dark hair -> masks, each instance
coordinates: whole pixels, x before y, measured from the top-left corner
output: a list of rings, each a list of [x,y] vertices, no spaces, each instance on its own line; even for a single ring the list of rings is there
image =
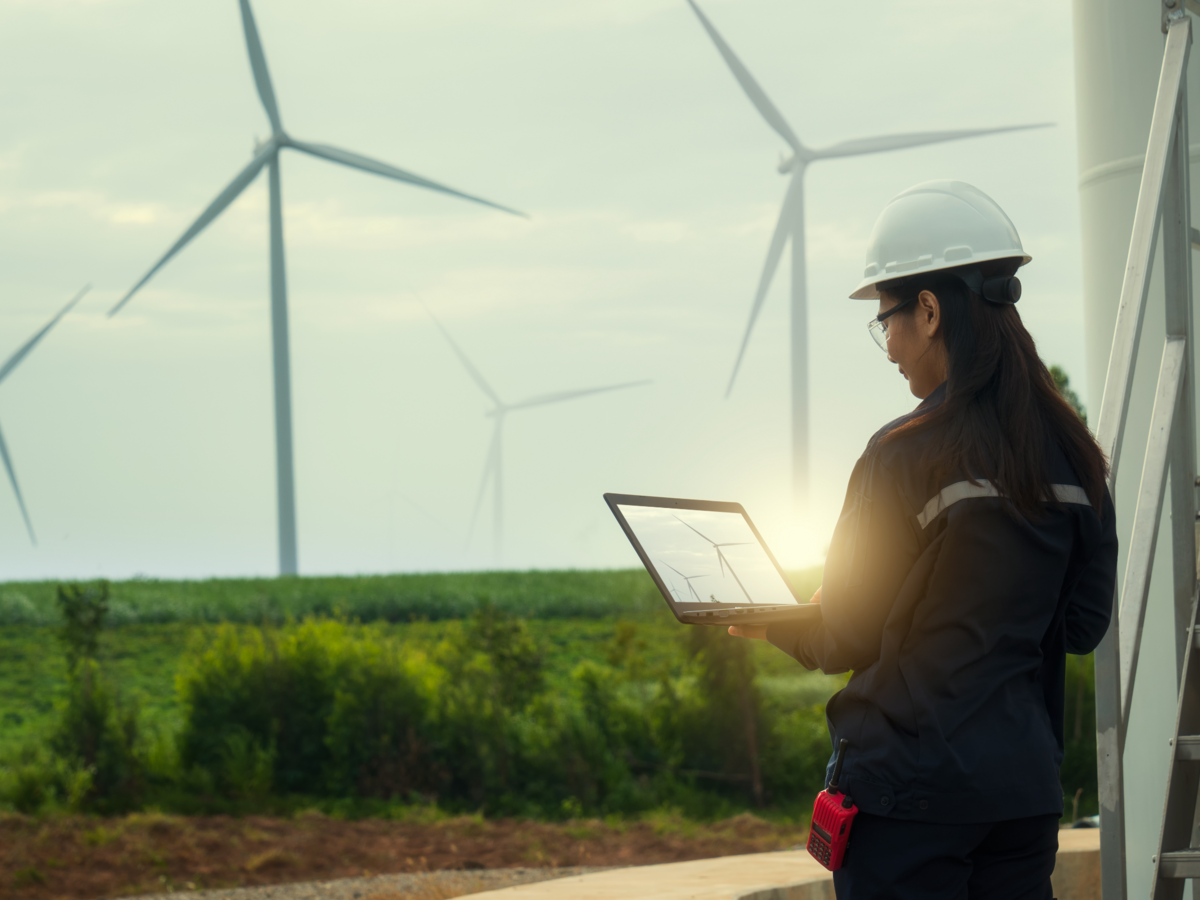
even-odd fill
[[[948,373],[944,402],[889,433],[885,441],[918,431],[936,430],[938,437],[930,443],[925,461],[940,480],[962,472],[972,479],[988,479],[1021,513],[1034,514],[1045,504],[1051,483],[1047,450],[1056,444],[1066,456],[1097,514],[1102,510],[1109,463],[1085,423],[1060,394],[1015,306],[984,301],[949,269],[880,284],[879,290],[901,303],[914,300],[924,289],[933,293],[939,301],[941,319],[940,334],[947,352]],[[1018,261],[1005,259],[982,267],[985,278],[1014,275]],[[898,315],[911,316],[918,304],[911,302]]]

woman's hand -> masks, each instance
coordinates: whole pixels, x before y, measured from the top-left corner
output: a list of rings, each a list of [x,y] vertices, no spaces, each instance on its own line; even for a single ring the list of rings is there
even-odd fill
[[[733,636],[761,640],[767,640],[767,626],[763,625],[747,625],[743,626],[729,626],[728,633]]]
[[[814,594],[810,599],[809,604],[821,604],[821,587],[819,587]]]

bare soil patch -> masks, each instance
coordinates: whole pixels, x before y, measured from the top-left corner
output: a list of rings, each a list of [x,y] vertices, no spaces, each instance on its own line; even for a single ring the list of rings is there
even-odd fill
[[[291,819],[259,817],[179,817],[145,813],[120,818],[0,816],[0,895],[15,900],[91,900],[128,895],[242,887],[447,870],[473,871],[524,868],[595,867],[641,865],[783,849],[804,843],[805,833],[801,826],[771,823],[748,814],[705,826],[670,818],[632,823],[608,823],[596,820],[555,823],[463,817],[427,824],[381,820],[343,821],[310,812]]]

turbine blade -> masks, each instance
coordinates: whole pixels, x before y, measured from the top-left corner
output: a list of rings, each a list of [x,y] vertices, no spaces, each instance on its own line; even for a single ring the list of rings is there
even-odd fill
[[[725,394],[726,400],[730,396],[744,357],[753,328],[760,313],[787,241],[791,234],[793,218],[797,213],[800,193],[800,181],[803,177],[803,172],[798,172],[793,175],[783,202],[754,298],[748,321]]]
[[[844,141],[826,148],[812,151],[813,159],[820,159],[861,155],[965,139],[975,137],[1008,132],[1053,127],[1055,123],[1038,123],[1033,124],[982,129],[971,129],[934,132],[924,132],[890,135]]]
[[[422,302],[421,304],[439,330],[470,376],[485,394],[495,403],[498,408],[504,409],[505,405],[464,352],[455,342],[448,332],[428,307]]]
[[[37,544],[33,528],[15,473],[8,449],[2,433],[0,431],[0,454],[21,513],[27,528],[31,542],[35,547]]]
[[[807,151],[777,108],[773,104],[753,77],[693,0],[687,0],[745,93],[767,122],[792,148],[799,155],[806,155]]]
[[[650,379],[594,388],[540,395],[522,401],[506,407],[508,411],[566,401],[594,394],[642,386],[650,384]]]
[[[281,120],[261,41],[253,14],[248,0],[240,0],[241,13],[248,53],[255,83],[261,101],[272,125],[274,135],[279,135],[282,131]]]
[[[692,526],[680,518],[676,515],[672,514],[674,518],[686,527],[714,546],[715,547],[719,546],[712,541]]]
[[[4,380],[41,340],[82,298],[91,288],[90,283],[81,290],[40,330],[6,360],[0,368],[0,383]]]
[[[305,142],[289,138],[288,145],[308,154],[367,172],[454,196],[524,218],[530,218],[527,214],[473,195],[465,193],[382,162],[348,151],[328,145]]]
[[[487,488],[492,478],[498,475],[495,466],[500,432],[498,426],[494,431],[487,455],[483,472],[472,515],[467,538],[467,545],[469,546]]]
[[[269,142],[258,154],[209,205],[177,241],[107,314],[111,317],[116,314],[146,282],[177,253],[233,202],[257,175],[275,153],[277,149],[274,142]]]

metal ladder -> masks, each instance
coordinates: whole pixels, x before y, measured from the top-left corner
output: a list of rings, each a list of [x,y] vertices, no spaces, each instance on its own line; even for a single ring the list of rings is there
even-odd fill
[[[1188,642],[1174,738],[1171,742],[1172,757],[1162,829],[1155,864],[1153,898],[1182,898],[1185,879],[1200,877],[1200,849],[1193,848],[1197,806],[1197,792],[1200,788],[1200,654],[1193,652],[1200,641],[1194,611],[1190,631],[1193,639]]]
[[[1162,0],[1162,26],[1167,37],[1097,430],[1098,439],[1110,462],[1109,489],[1114,493],[1156,245],[1162,227],[1166,333],[1123,582],[1114,603],[1113,623],[1095,655],[1098,771],[1100,806],[1102,896],[1106,900],[1126,900],[1123,756],[1151,577],[1169,471],[1173,514],[1171,522],[1177,671],[1182,679],[1161,833],[1155,860],[1151,898],[1181,898],[1186,878],[1200,878],[1200,850],[1193,839],[1200,774],[1200,656],[1193,652],[1200,636],[1196,629],[1196,489],[1194,433],[1195,396],[1192,366],[1192,246],[1200,247],[1200,237],[1190,224],[1186,71],[1192,36],[1191,12],[1200,15],[1198,0]]]

